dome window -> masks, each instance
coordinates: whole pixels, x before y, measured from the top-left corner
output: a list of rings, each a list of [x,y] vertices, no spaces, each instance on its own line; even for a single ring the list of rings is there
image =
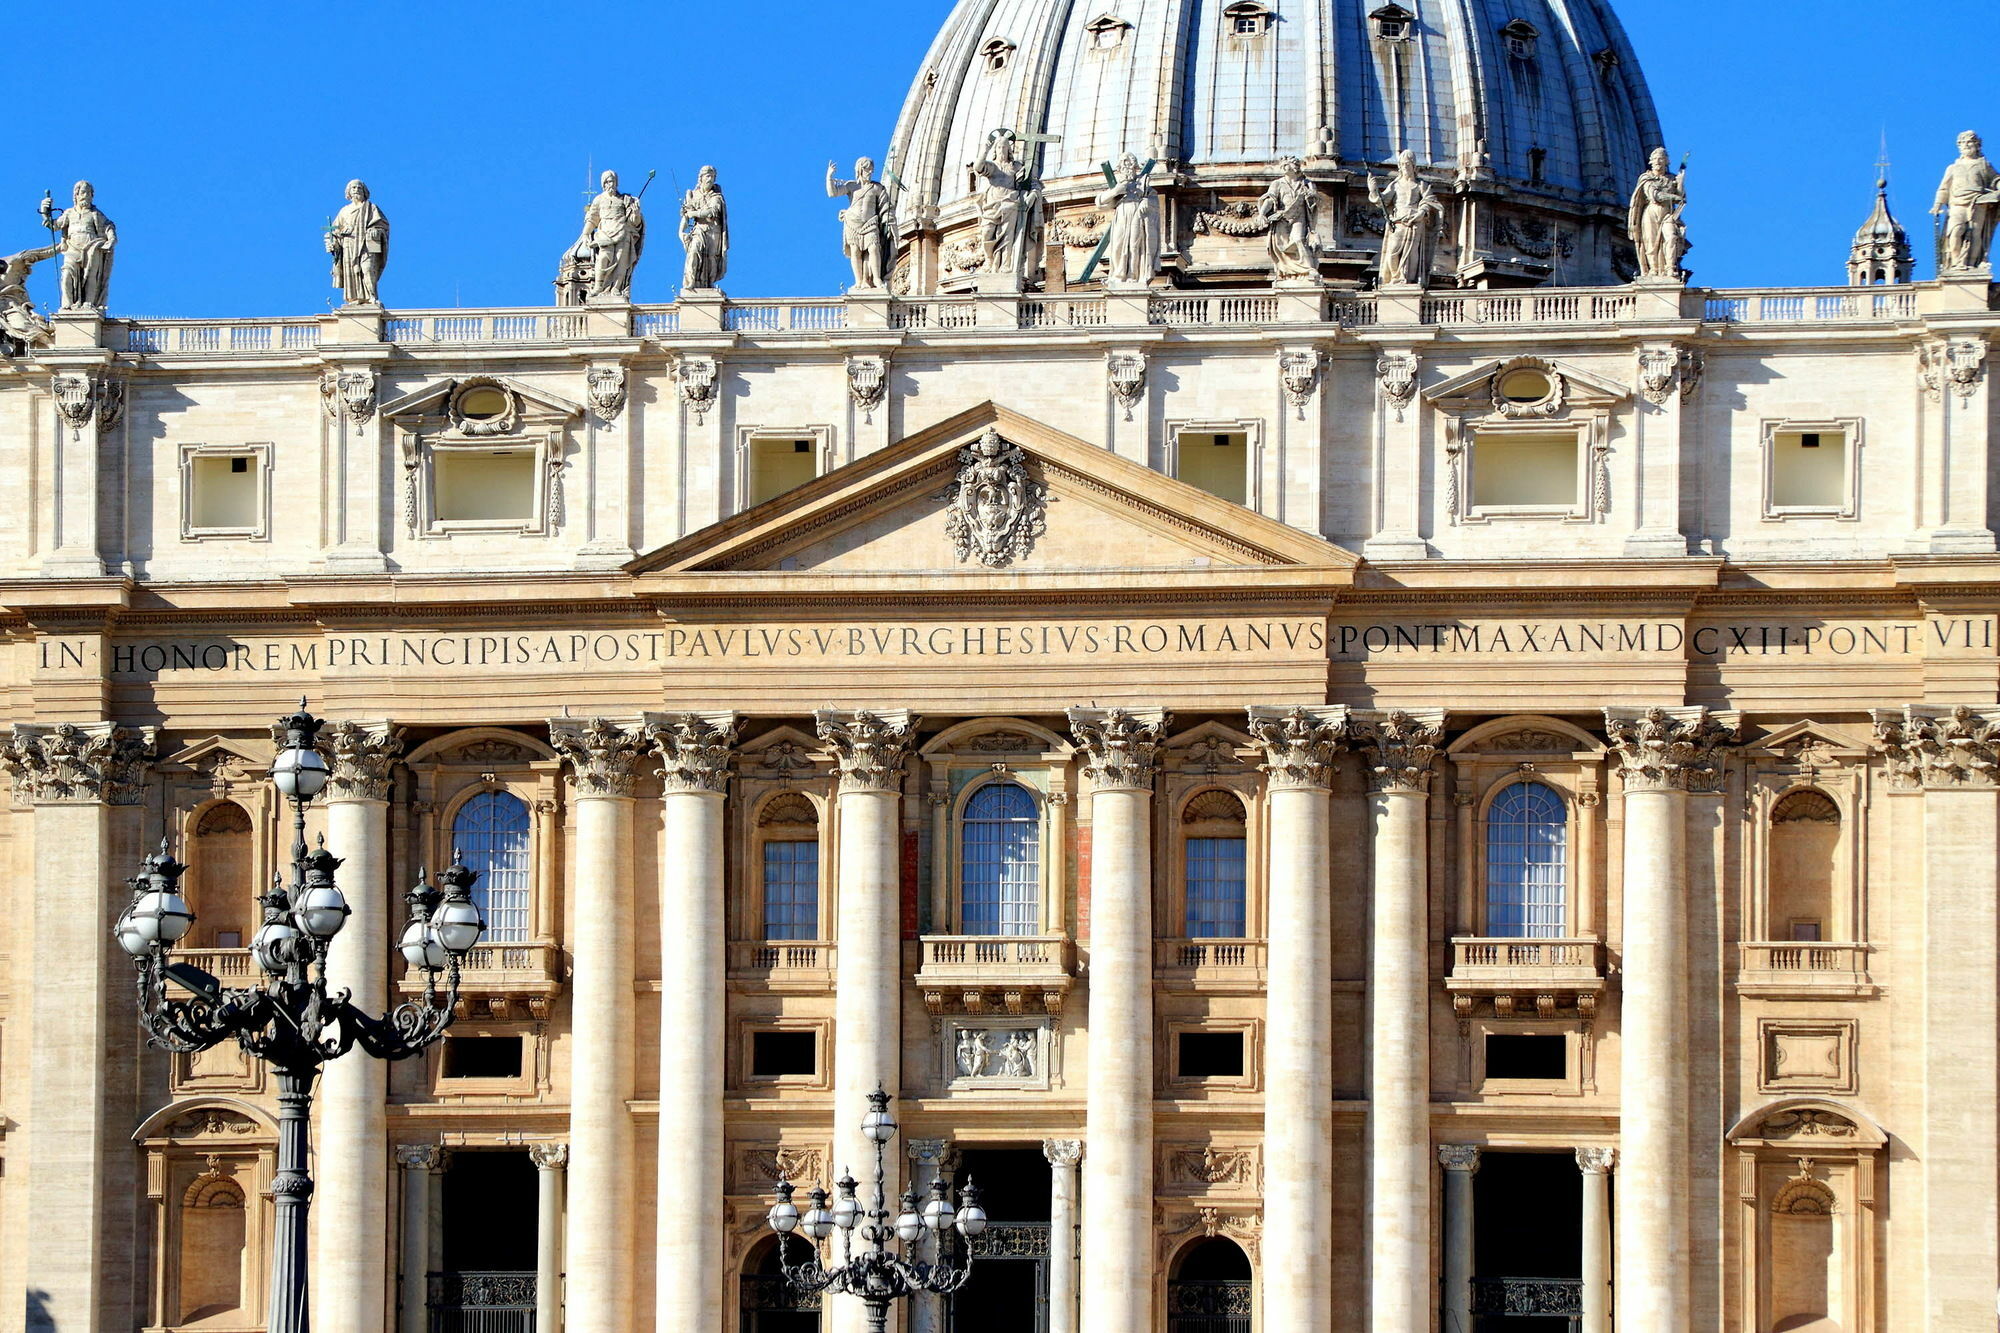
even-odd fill
[[[1398,42],[1410,41],[1414,37],[1415,14],[1397,4],[1388,4],[1371,12],[1369,18],[1377,38],[1385,41]]]
[[[1091,46],[1095,49],[1112,49],[1121,46],[1126,40],[1133,27],[1131,23],[1114,14],[1108,13],[1099,16],[1086,25],[1086,30],[1090,35]]]
[[[1525,20],[1516,18],[1502,27],[1500,31],[1510,57],[1521,60],[1531,60],[1536,56],[1539,32],[1534,26]]]
[[[1012,55],[1016,49],[1015,44],[1003,38],[996,37],[984,45],[979,52],[989,73],[1003,72],[1011,62]]]
[[[1273,11],[1266,6],[1253,0],[1243,0],[1224,9],[1223,14],[1228,34],[1237,37],[1259,37],[1268,31],[1275,18]]]

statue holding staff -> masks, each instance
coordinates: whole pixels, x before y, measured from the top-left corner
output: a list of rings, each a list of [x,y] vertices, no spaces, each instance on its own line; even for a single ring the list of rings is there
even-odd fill
[[[1124,154],[1115,173],[1107,163],[1104,168],[1110,187],[1096,195],[1096,206],[1114,210],[1099,254],[1109,269],[1106,280],[1109,285],[1138,286],[1148,284],[1158,275],[1162,228],[1158,196],[1147,177],[1147,171],[1132,153]]]
[[[606,170],[601,177],[601,192],[587,205],[582,235],[569,254],[578,258],[588,255],[590,279],[588,298],[593,301],[629,301],[634,273],[644,247],[645,225],[639,197],[621,193],[616,171]]]
[[[46,195],[42,203],[42,220],[56,238],[56,250],[62,256],[60,310],[105,310],[117,232],[114,224],[94,203],[94,188],[89,181],[79,181],[74,185],[72,206],[55,215]]]
[[[1682,215],[1687,202],[1685,160],[1678,174],[1669,172],[1670,158],[1665,148],[1656,148],[1650,156],[1648,170],[1640,177],[1633,192],[1628,215],[1628,233],[1637,253],[1641,279],[1677,281],[1682,277],[1681,262],[1688,249],[1686,229]]]

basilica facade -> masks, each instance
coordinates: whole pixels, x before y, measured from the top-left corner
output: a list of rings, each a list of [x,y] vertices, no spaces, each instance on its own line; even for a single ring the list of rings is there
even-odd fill
[[[856,287],[840,298],[726,297],[727,214],[713,172],[684,199],[689,281],[672,304],[646,303],[640,206],[609,173],[547,309],[398,309],[386,201],[357,181],[327,243],[346,302],[326,316],[153,322],[117,316],[105,212],[84,187],[54,226],[64,307],[43,318],[16,282],[0,315],[0,468],[20,503],[0,540],[0,837],[10,928],[0,936],[0,1331],[239,1333],[266,1328],[280,1120],[271,1069],[233,1044],[169,1054],[144,1044],[127,957],[109,934],[145,853],[167,840],[197,919],[174,953],[229,986],[258,986],[259,892],[291,864],[270,723],[308,699],[331,779],[308,810],[353,908],[326,973],[373,1013],[423,992],[397,949],[409,886],[463,866],[485,920],[444,1039],[412,1059],[331,1061],[313,1107],[313,1320],[326,1333],[860,1333],[861,1302],[792,1286],[767,1218],[777,1186],[979,1187],[990,1221],[965,1288],[898,1304],[903,1333],[1663,1333],[1987,1331],[2000,1285],[2000,494],[1990,373],[1992,174],[1974,140],[1945,181],[1944,272],[1920,282],[1884,193],[1825,288],[1707,290],[1682,270],[1688,178],[1667,159],[1635,59],[1606,4],[960,3],[939,35],[882,162],[829,181]],[[863,1119],[880,1088],[899,1127],[880,1159]]]

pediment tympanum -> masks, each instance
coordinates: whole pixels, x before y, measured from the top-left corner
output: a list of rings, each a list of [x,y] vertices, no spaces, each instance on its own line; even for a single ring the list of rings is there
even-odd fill
[[[1002,574],[1099,569],[1171,569],[1284,566],[1351,569],[1356,559],[1331,544],[998,406],[988,405],[961,414],[649,555],[628,566],[634,573],[771,571]]]

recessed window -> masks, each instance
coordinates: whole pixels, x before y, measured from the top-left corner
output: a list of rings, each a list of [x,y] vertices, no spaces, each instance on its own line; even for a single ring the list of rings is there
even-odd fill
[[[1560,796],[1550,787],[1536,782],[1516,782],[1502,789],[1487,812],[1487,901],[1486,934],[1495,938],[1560,938],[1564,932],[1568,834],[1566,809]]]
[[[994,38],[983,46],[980,53],[988,73],[997,73],[1005,70],[1009,64],[1015,48],[1014,44],[1002,38]]]
[[[1104,14],[1091,21],[1086,27],[1093,48],[1101,50],[1113,49],[1123,44],[1132,25],[1125,20],[1113,14]]]
[[[1486,1075],[1487,1080],[1562,1080],[1567,1078],[1567,1041],[1562,1034],[1488,1034],[1485,1039]]]
[[[818,870],[819,843],[815,840],[766,841],[763,846],[764,937],[768,940],[817,940]]]
[[[1239,939],[1247,936],[1247,896],[1245,811],[1240,798],[1224,790],[1209,790],[1196,795],[1182,811],[1184,875],[1184,933],[1190,939]]]
[[[532,522],[534,508],[536,453],[530,449],[489,450],[440,450],[433,455],[436,518],[443,522]]]
[[[763,503],[810,481],[818,474],[814,440],[788,437],[753,437],[748,443],[747,507]]]
[[[1246,505],[1248,493],[1248,435],[1242,432],[1213,432],[1191,431],[1179,435],[1177,474],[1180,480],[1234,504]]]
[[[1369,17],[1375,36],[1381,40],[1397,42],[1412,40],[1415,15],[1398,5],[1390,4],[1377,9]]]
[[[751,1035],[751,1076],[761,1078],[812,1077],[817,1074],[817,1037],[814,1031],[759,1031]]]
[[[1771,495],[1773,508],[1838,511],[1846,506],[1849,474],[1847,436],[1838,430],[1779,431],[1773,436],[1771,459]]]
[[[1224,9],[1224,20],[1228,32],[1233,36],[1246,37],[1260,36],[1268,30],[1274,18],[1273,12],[1264,5],[1253,0],[1233,4]]]
[[[263,492],[261,458],[251,455],[195,456],[190,460],[189,483],[192,489],[189,507],[189,527],[209,531],[253,531],[261,528]]]
[[[1244,1033],[1240,1031],[1224,1032],[1202,1032],[1184,1031],[1177,1034],[1176,1049],[1176,1076],[1183,1079],[1242,1078],[1245,1071]]]
[[[1795,919],[1790,922],[1789,939],[1794,942],[1821,942],[1824,938],[1824,930],[1822,921],[1815,919]]]
[[[530,926],[530,813],[524,801],[508,792],[491,791],[478,793],[460,807],[452,822],[453,846],[463,863],[479,875],[472,889],[472,897],[487,922],[486,943],[523,942],[529,938]]]
[[[1501,27],[1501,35],[1508,53],[1513,58],[1523,60],[1533,59],[1536,54],[1539,36],[1538,30],[1526,20],[1516,19]]]
[[[1577,437],[1573,432],[1541,434],[1481,433],[1473,451],[1472,503],[1475,510],[1570,511],[1578,505],[1579,470]]]
[[[446,1038],[443,1042],[441,1077],[445,1079],[507,1079],[520,1077],[523,1067],[523,1042],[521,1037],[466,1036]]]

